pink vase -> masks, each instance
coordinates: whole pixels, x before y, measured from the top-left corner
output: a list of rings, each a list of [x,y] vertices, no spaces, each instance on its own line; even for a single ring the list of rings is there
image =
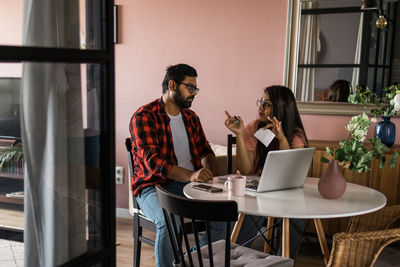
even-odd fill
[[[328,165],[327,169],[321,177],[318,183],[318,188],[319,192],[323,198],[330,199],[336,199],[340,197],[344,194],[346,187],[346,181],[344,177],[340,171],[338,167],[338,160],[331,160]]]

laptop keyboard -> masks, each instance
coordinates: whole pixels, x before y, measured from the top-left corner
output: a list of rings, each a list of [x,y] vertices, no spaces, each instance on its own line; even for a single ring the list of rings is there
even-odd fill
[[[252,191],[257,191],[257,186],[255,185],[246,185],[246,189]]]
[[[253,191],[257,191],[258,183],[258,181],[256,180],[252,180],[251,183],[247,183],[245,187],[248,190]]]

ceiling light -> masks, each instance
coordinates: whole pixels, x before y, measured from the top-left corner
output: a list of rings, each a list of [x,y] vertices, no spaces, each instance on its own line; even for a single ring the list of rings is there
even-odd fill
[[[379,29],[384,29],[387,25],[388,24],[388,20],[384,15],[380,15],[376,22],[376,27],[381,28]]]

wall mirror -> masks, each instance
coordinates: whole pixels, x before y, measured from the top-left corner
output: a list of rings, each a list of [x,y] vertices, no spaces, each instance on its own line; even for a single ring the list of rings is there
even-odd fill
[[[323,114],[354,115],[364,110],[361,106],[347,103],[347,96],[333,98],[330,92],[331,85],[338,80],[346,81],[354,87],[358,85],[365,86],[380,95],[382,88],[400,81],[400,22],[400,7],[398,0],[291,0],[289,4],[289,13],[285,78],[286,85],[294,90],[301,113]]]

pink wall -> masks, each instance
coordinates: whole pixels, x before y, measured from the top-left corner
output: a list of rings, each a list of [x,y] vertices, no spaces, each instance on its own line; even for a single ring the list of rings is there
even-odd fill
[[[0,21],[1,19],[0,28],[0,45],[22,45],[22,23],[23,11],[22,6],[23,0],[14,0],[12,1],[0,1]],[[21,77],[22,73],[22,64],[16,63],[0,63],[0,77]]]
[[[0,27],[0,45],[22,45],[22,28],[23,6],[22,8],[23,0],[4,1],[4,0],[0,2],[0,16],[1,20]]]
[[[247,123],[256,118],[257,110],[254,101],[262,95],[262,89],[268,85],[283,83],[286,35],[287,1],[279,0],[254,0],[250,1],[234,0],[205,1],[187,0],[150,0],[146,1],[132,0],[115,0],[116,4],[120,5],[120,43],[116,47],[116,165],[127,167],[127,158],[123,143],[124,138],[129,137],[128,124],[131,116],[140,106],[161,96],[161,82],[165,73],[165,69],[168,65],[184,62],[194,66],[198,72],[198,85],[201,90],[194,102],[193,109],[200,117],[207,136],[210,142],[225,144],[228,131],[223,124],[225,117],[224,113],[225,109],[242,116]],[[351,116],[334,116],[302,115],[303,120],[309,139],[339,140],[347,136],[344,127]],[[129,187],[126,173],[124,185],[117,185],[117,208],[127,208]],[[399,143],[400,135],[398,135],[395,143]],[[397,129],[400,127],[397,119]]]
[[[322,140],[337,141],[343,139],[347,137],[347,132],[344,128],[352,116],[348,116],[316,115],[303,114],[301,116],[307,135],[308,139],[313,140]],[[376,123],[373,123],[370,127],[368,133],[368,139],[373,137],[374,130]],[[400,129],[400,118],[391,118],[391,121],[396,125],[396,129]],[[400,135],[398,132],[395,140],[395,144],[400,144]],[[378,122],[381,121],[381,118],[377,118]]]

